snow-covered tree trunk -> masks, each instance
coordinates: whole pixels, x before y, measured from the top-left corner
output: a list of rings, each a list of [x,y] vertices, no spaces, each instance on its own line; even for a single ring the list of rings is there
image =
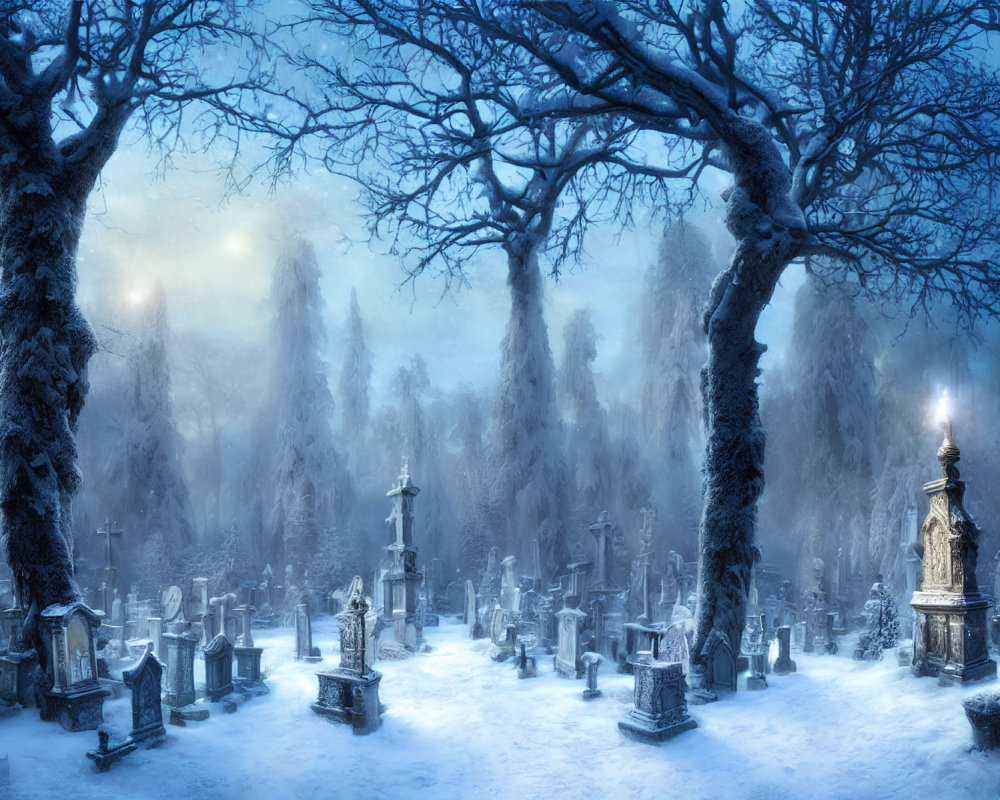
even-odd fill
[[[548,577],[566,565],[568,555],[564,525],[566,474],[559,443],[555,401],[555,373],[542,306],[542,278],[535,247],[519,247],[515,245],[508,250],[508,284],[511,295],[511,312],[502,346],[501,366],[494,413],[494,467],[499,498],[507,521],[504,549],[527,565],[531,539],[538,538],[544,575]]]
[[[67,603],[80,597],[74,580],[71,500],[81,481],[76,463],[75,427],[87,390],[87,363],[95,348],[94,336],[75,302],[76,254],[84,216],[86,192],[53,186],[62,176],[46,169],[41,157],[13,166],[5,154],[0,159],[0,305],[0,499],[5,547],[21,602],[34,614],[52,603]]]
[[[752,566],[760,556],[755,541],[757,502],[764,486],[763,467],[765,436],[760,420],[757,381],[759,360],[766,348],[754,336],[761,312],[770,300],[780,274],[797,253],[797,235],[787,224],[798,216],[788,206],[787,185],[780,171],[780,159],[774,155],[770,185],[758,179],[740,180],[737,169],[737,185],[727,193],[727,226],[736,239],[736,247],[729,266],[714,282],[705,315],[709,354],[702,378],[707,434],[703,513],[699,537],[698,598],[694,651],[696,661],[713,628],[727,635],[734,648],[741,642]],[[752,155],[745,152],[736,155],[746,167]]]

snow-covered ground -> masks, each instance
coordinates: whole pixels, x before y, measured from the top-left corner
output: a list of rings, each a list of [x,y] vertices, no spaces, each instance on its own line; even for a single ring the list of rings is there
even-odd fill
[[[10,778],[0,784],[0,798],[147,799],[222,798],[318,800],[365,798],[783,798],[963,798],[1000,798],[1000,752],[988,756],[969,750],[972,736],[959,701],[984,686],[940,688],[934,679],[916,679],[893,658],[877,664],[853,662],[849,657],[793,653],[799,672],[785,677],[769,676],[769,689],[690,709],[699,727],[657,747],[623,738],[616,725],[631,707],[632,678],[604,667],[598,680],[604,696],[585,703],[581,698],[584,682],[558,678],[545,657],[537,679],[518,680],[512,666],[489,661],[486,641],[469,641],[463,626],[447,621],[424,632],[432,651],[401,662],[381,662],[381,700],[388,706],[380,730],[366,737],[354,736],[348,726],[332,724],[309,709],[317,693],[316,670],[337,665],[334,617],[314,620],[314,642],[324,651],[322,665],[295,662],[291,629],[255,632],[271,692],[226,715],[218,704],[209,720],[182,728],[167,725],[167,740],[155,749],[136,751],[99,775],[84,752],[97,746],[96,732],[67,734],[58,725],[39,721],[35,708],[0,722],[0,759],[8,753]],[[126,734],[130,725],[128,693],[105,704],[105,720],[114,740]]]

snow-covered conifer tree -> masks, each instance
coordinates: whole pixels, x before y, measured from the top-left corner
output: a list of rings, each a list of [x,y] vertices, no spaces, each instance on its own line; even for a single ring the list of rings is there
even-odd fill
[[[706,344],[703,320],[704,307],[716,268],[712,261],[710,249],[700,229],[692,223],[681,220],[668,225],[660,245],[657,259],[646,271],[640,308],[640,338],[642,358],[641,422],[651,478],[652,501],[661,510],[670,509],[671,531],[665,531],[670,541],[656,541],[653,546],[662,557],[671,549],[680,549],[690,554],[695,552],[699,519],[701,514],[700,467],[704,445],[700,383],[700,373],[705,361]]]
[[[319,267],[312,246],[299,238],[285,243],[275,267],[272,288],[275,351],[271,374],[270,412],[263,418],[271,420],[275,430],[273,471],[272,560],[292,565],[292,577],[298,586],[318,548],[320,535],[344,524],[350,490],[341,455],[335,443],[331,425],[335,405],[327,381],[326,367],[320,355],[325,335],[322,298],[319,285]]]
[[[833,600],[848,590],[838,582],[854,575],[864,587],[870,578],[868,538],[876,438],[875,375],[868,326],[848,286],[825,286],[810,275],[795,297],[794,347],[789,348],[786,358],[787,379],[794,388],[795,401],[790,410],[791,418],[778,423],[794,427],[796,451],[781,454],[790,469],[790,501],[796,508],[795,536],[800,540],[796,583],[802,591],[810,591],[815,558],[823,559],[827,591]],[[861,595],[850,600],[861,603]]]
[[[357,298],[356,289],[352,287],[350,300],[347,341],[337,387],[340,412],[342,436],[353,457],[359,445],[363,442],[369,421],[370,400],[369,395],[372,370],[371,356],[364,339],[364,327]]]
[[[538,537],[543,569],[549,577],[567,564],[568,554],[565,525],[568,482],[561,450],[555,399],[554,367],[542,305],[542,277],[537,261],[536,242],[532,242],[525,252],[514,250],[508,253],[508,283],[511,293],[511,311],[501,349],[501,365],[493,411],[491,464],[496,497],[505,518],[505,539],[500,546],[503,552],[516,555],[524,563],[528,563],[530,541]]]
[[[589,311],[580,308],[571,316],[564,329],[565,346],[559,374],[559,390],[567,422],[566,437],[567,464],[575,489],[575,514],[579,522],[592,522],[601,511],[618,512],[611,505],[614,497],[616,477],[611,470],[606,414],[599,402],[592,367],[597,354],[595,333]]]

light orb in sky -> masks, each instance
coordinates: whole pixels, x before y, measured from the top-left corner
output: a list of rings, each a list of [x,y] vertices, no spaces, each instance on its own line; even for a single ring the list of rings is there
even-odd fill
[[[951,420],[951,405],[947,390],[944,390],[937,401],[934,417],[935,424],[939,426],[948,424]]]
[[[230,232],[227,236],[224,242],[224,248],[230,256],[238,258],[244,256],[249,250],[249,243],[246,236],[239,232]]]
[[[142,289],[138,288],[131,288],[126,293],[126,300],[129,306],[136,308],[143,305],[146,299],[148,293]]]

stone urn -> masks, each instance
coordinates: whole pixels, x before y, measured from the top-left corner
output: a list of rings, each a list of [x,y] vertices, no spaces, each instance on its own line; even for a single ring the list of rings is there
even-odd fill
[[[1000,690],[987,690],[969,696],[962,701],[963,706],[973,731],[973,745],[975,749],[985,751],[1000,748]]]

